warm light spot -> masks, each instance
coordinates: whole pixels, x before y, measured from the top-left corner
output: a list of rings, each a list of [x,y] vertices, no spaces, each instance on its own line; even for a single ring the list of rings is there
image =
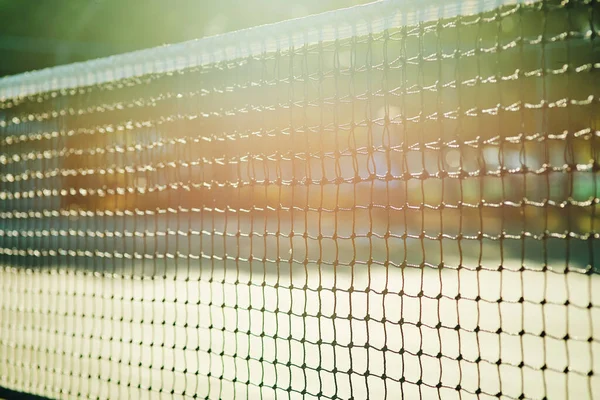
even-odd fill
[[[446,161],[447,164],[452,168],[457,168],[460,166],[461,156],[460,152],[458,150],[452,149],[447,152],[445,157]]]

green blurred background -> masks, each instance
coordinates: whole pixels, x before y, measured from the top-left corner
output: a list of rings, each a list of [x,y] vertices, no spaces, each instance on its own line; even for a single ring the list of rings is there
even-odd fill
[[[26,0],[22,1],[0,0],[0,76],[10,75],[27,71],[117,54],[145,48],[184,41],[258,25],[270,23],[368,2],[369,0],[202,0]]]

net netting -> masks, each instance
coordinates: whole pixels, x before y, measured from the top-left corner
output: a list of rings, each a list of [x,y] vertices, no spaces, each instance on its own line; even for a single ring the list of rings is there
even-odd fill
[[[600,11],[596,0],[530,2],[467,1],[458,3],[387,1],[174,46],[33,73],[0,80],[0,384],[5,390],[56,398],[134,398],[525,399],[600,398],[600,281],[595,274],[599,264],[599,38]]]

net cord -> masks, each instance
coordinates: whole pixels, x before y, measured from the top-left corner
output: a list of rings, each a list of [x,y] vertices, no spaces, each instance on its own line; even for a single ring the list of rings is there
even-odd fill
[[[0,79],[0,102],[37,94],[105,83],[128,78],[133,78],[153,73],[166,73],[178,70],[254,56],[283,49],[296,48],[325,41],[341,40],[353,37],[379,33],[387,29],[459,16],[466,16],[493,10],[501,6],[536,3],[541,0],[381,0],[375,2],[236,31],[204,38],[87,61],[49,68],[6,77]]]

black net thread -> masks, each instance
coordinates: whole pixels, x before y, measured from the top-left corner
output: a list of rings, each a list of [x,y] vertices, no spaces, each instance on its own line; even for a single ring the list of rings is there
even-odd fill
[[[599,13],[596,1],[543,2],[524,6],[505,6],[490,12],[391,29],[371,35],[318,43],[206,66],[7,100],[1,104],[0,243],[0,387],[56,398],[432,398],[455,399],[592,398],[600,395],[599,303],[597,209],[599,201],[598,180]]]

